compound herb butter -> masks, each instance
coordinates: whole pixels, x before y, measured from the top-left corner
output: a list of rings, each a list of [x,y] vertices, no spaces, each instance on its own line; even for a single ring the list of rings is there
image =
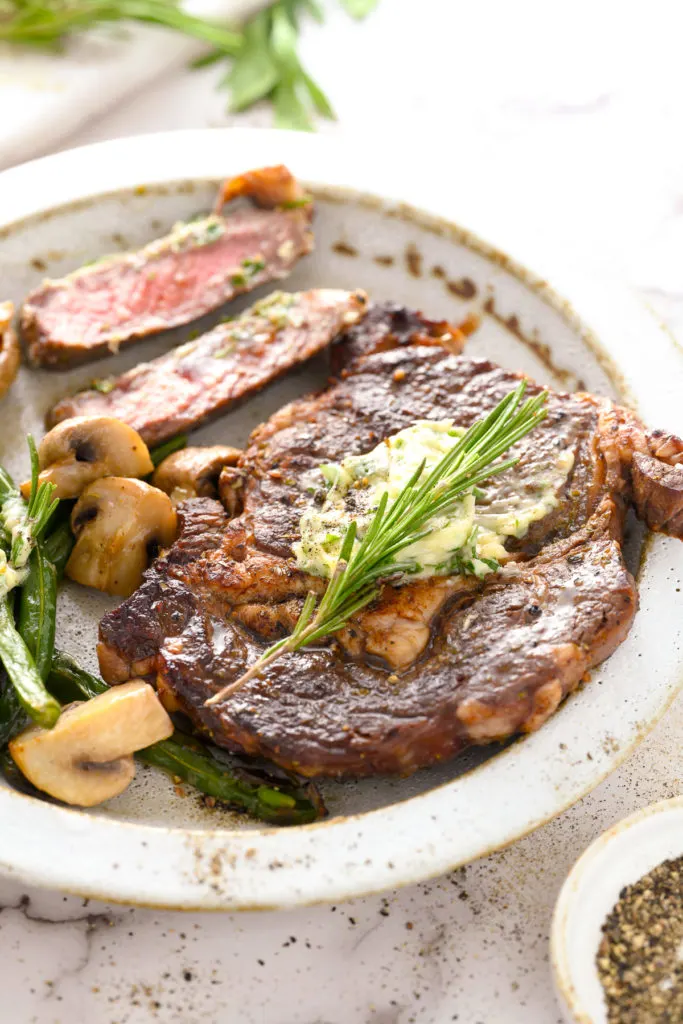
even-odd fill
[[[468,574],[480,577],[497,570],[506,557],[505,542],[509,537],[522,538],[534,522],[542,519],[557,506],[560,493],[573,466],[574,454],[565,448],[556,455],[553,462],[525,473],[522,487],[514,467],[498,480],[495,500],[489,501],[485,492],[475,488],[463,495],[446,515],[437,516],[428,522],[429,534],[400,552],[396,559],[413,566],[408,578],[417,579],[440,575]],[[300,519],[300,541],[292,546],[298,567],[308,573],[324,577],[330,576],[338,558],[344,533],[354,519],[361,539],[385,490],[393,502],[424,459],[427,472],[457,443],[465,431],[454,427],[452,420],[421,420],[385,440],[367,454],[347,457],[339,463],[323,464],[319,471],[328,490],[322,506],[310,505]]]

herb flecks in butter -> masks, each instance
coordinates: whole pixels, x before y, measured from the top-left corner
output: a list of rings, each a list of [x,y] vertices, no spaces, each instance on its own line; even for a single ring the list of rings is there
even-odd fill
[[[236,288],[246,288],[255,276],[265,269],[266,263],[264,259],[259,255],[252,258],[246,258],[241,261],[241,270],[234,273],[231,278],[231,284]]]
[[[292,309],[298,298],[298,293],[288,293],[280,291],[275,291],[252,306],[253,315],[262,316],[273,326],[280,330],[288,327],[299,327],[303,325],[303,316]]]
[[[161,239],[149,245],[146,250],[147,259],[158,250],[158,254],[163,254],[170,238],[170,248],[172,252],[179,253],[187,249],[210,245],[220,240],[225,233],[226,227],[224,220],[218,215],[213,214],[198,220],[194,220],[175,224],[168,239]]]
[[[508,556],[504,543],[511,537],[522,538],[533,523],[545,517],[558,503],[558,495],[573,465],[574,458],[571,450],[562,450],[552,464],[527,469],[522,480],[515,468],[506,475],[506,488],[490,501],[485,490],[477,488],[464,494],[447,514],[433,518],[427,525],[429,533],[401,552],[401,563],[412,563],[413,571],[398,582],[435,576],[473,575],[481,578],[496,570]],[[450,420],[432,421],[422,420],[388,438],[367,454],[349,457],[338,463],[321,465],[319,470],[329,491],[321,508],[311,504],[304,512],[300,521],[301,540],[292,547],[300,569],[312,574],[329,578],[338,558],[344,533],[352,519],[357,521],[359,539],[363,537],[382,495],[386,490],[391,504],[424,459],[427,472],[455,445],[464,432]]]
[[[116,378],[112,377],[107,378],[96,378],[91,383],[91,388],[105,395],[111,393],[115,386]]]
[[[299,293],[288,293],[277,291],[256,303],[238,318],[224,321],[233,325],[225,335],[225,343],[213,354],[214,358],[221,359],[231,355],[239,345],[248,342],[265,345],[275,336],[276,332],[289,328],[299,328],[304,324],[305,316],[294,308],[299,298]],[[255,274],[259,273],[261,268],[256,257],[248,261],[251,268],[250,273]]]

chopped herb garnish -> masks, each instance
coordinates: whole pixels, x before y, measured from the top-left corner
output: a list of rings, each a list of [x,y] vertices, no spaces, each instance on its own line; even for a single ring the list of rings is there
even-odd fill
[[[5,471],[0,471],[0,527],[3,537],[7,538],[9,553],[0,548],[0,599],[4,600],[8,592],[23,583],[28,572],[29,557],[41,538],[60,501],[52,496],[57,487],[51,482],[39,482],[40,469],[38,456],[33,436],[27,438],[31,462],[31,486],[29,498],[26,502]]]
[[[115,378],[111,377],[105,378],[94,379],[91,385],[92,389],[97,391],[105,395],[110,393],[115,388]]]
[[[201,246],[211,244],[219,240],[225,232],[225,224],[217,220],[210,220],[196,236],[196,244]]]
[[[245,258],[241,264],[247,275],[251,278],[266,268],[266,263],[264,259],[260,257],[254,258]]]
[[[298,198],[286,201],[280,204],[280,208],[285,210],[301,208],[310,205],[312,201],[312,198],[308,196],[303,196]]]
[[[235,349],[237,345],[237,341],[234,339],[227,341],[224,347],[214,354],[214,358],[220,359],[225,358],[232,353]]]
[[[237,288],[245,288],[252,279],[266,267],[266,263],[264,259],[260,257],[248,258],[242,260],[241,265],[243,272],[234,274],[231,278],[232,285]]]

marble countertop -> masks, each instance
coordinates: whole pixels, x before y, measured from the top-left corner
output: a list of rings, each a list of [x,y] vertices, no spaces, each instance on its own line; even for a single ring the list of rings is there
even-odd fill
[[[605,827],[653,800],[680,794],[683,765],[683,697],[623,767],[571,810],[511,848],[441,879],[336,906],[242,916],[170,913],[101,905],[0,880],[0,973],[4,1002],[16,1024],[145,1024],[156,1021],[196,1024],[518,1024],[559,1022],[548,965],[548,929],[556,894],[572,862]],[[362,160],[372,159],[373,147],[396,152],[396,160],[411,160],[428,189],[459,190],[464,208],[488,211],[488,217],[570,263],[620,274],[683,341],[683,73],[678,52],[682,14],[676,1],[641,6],[579,0],[569,5],[491,0],[465,7],[457,0],[383,0],[378,13],[362,25],[353,24],[330,0],[327,26],[306,28],[302,55],[313,73],[327,88],[340,118],[321,130],[347,138]],[[231,124],[267,126],[270,114],[263,108],[239,117],[225,116],[224,97],[215,92],[216,70],[174,72],[65,142],[69,146],[141,131]]]

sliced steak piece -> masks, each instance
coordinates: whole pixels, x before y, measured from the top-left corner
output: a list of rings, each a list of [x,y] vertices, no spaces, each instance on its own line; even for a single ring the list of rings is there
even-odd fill
[[[559,504],[521,539],[508,541],[510,560],[499,572],[484,578],[431,578],[396,588],[386,586],[376,604],[357,615],[333,641],[283,658],[218,706],[205,707],[205,699],[239,677],[272,639],[290,631],[310,587],[320,594],[326,582],[299,571],[291,555],[302,511],[310,500],[311,471],[321,463],[370,450],[382,439],[422,418],[451,418],[464,428],[488,412],[520,378],[484,360],[471,361],[434,346],[400,344],[359,358],[323,393],[291,403],[255,432],[239,466],[244,479],[242,512],[228,522],[219,547],[212,533],[206,551],[197,557],[195,516],[206,515],[207,504],[188,502],[183,509],[184,527],[176,546],[150,570],[140,590],[101,622],[99,654],[104,677],[118,682],[144,669],[163,695],[225,748],[258,753],[307,775],[360,776],[383,772],[407,773],[452,755],[471,743],[485,743],[538,728],[593,666],[609,655],[627,634],[637,607],[637,590],[620,552],[624,514],[637,489],[635,473],[642,453],[659,467],[676,464],[678,438],[658,443],[631,414],[593,395],[550,393],[547,419],[516,447],[518,467],[488,485],[489,498],[520,490],[560,451],[572,450],[573,466],[557,494]],[[654,512],[645,495],[637,507],[644,516]],[[193,536],[191,558],[178,558]]]
[[[238,295],[287,276],[296,262],[314,247],[310,226],[312,206],[288,171],[280,166],[252,172],[224,183],[216,212],[202,219],[176,225],[170,234],[135,252],[106,257],[59,280],[47,280],[27,297],[21,313],[21,330],[33,365],[49,368],[69,367],[107,355],[134,341],[188,323],[215,310]],[[244,196],[250,197],[259,205],[221,214],[223,203]]]
[[[359,320],[367,309],[365,293],[320,289],[299,293],[276,293],[257,303],[238,319],[221,324],[208,333],[151,362],[141,364],[120,377],[106,394],[96,390],[86,391],[59,403],[49,414],[48,423],[52,425],[72,416],[103,414],[116,417],[133,426],[150,446],[196,428],[211,417],[218,415],[324,349],[343,328]]]

